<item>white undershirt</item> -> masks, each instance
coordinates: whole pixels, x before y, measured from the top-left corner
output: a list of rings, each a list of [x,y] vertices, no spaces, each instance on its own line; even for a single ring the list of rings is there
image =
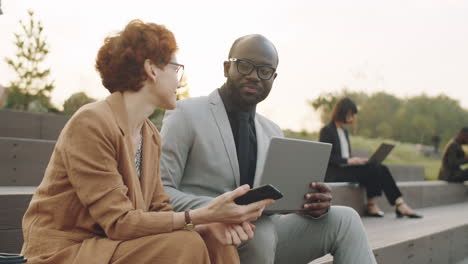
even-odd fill
[[[339,138],[341,150],[341,154],[342,158],[348,159],[350,157],[348,141],[347,141],[345,133],[343,129],[339,127],[338,126],[337,130]]]

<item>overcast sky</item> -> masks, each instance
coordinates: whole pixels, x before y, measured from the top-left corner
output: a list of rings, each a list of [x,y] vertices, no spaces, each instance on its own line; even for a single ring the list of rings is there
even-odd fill
[[[317,115],[307,104],[307,100],[315,99],[321,93],[340,90],[344,87],[354,90],[370,92],[384,91],[402,97],[425,93],[429,95],[445,94],[460,101],[463,107],[468,108],[468,1],[456,0],[341,0],[335,1],[291,0],[285,1],[265,0],[250,1],[242,0],[231,1],[217,0],[142,1],[94,0],[69,1],[47,0],[1,0],[3,13],[0,17],[0,58],[13,56],[15,51],[13,32],[20,32],[18,20],[27,18],[27,10],[32,9],[43,23],[51,52],[45,64],[52,69],[51,79],[55,80],[56,88],[53,94],[53,102],[59,106],[73,93],[83,91],[95,98],[102,99],[107,95],[94,68],[95,55],[108,34],[121,30],[132,19],[138,18],[148,22],[164,24],[175,34],[180,47],[178,60],[184,64],[192,96],[207,95],[224,82],[222,63],[227,57],[229,47],[236,38],[246,34],[259,33],[271,39],[278,49],[280,57],[278,75],[269,98],[259,105],[258,111],[276,122],[283,128],[317,130],[320,126]],[[0,84],[5,85],[16,76],[1,59],[0,64]]]

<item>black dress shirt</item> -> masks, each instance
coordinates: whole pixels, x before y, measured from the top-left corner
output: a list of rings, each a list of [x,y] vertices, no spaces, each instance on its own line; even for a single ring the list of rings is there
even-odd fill
[[[254,180],[256,168],[257,154],[257,143],[255,125],[255,109],[251,110],[253,111],[249,111],[249,140],[248,167],[248,174],[244,183],[241,179],[240,185],[249,184],[252,188]],[[219,92],[227,113],[236,146],[237,156],[239,156],[238,129],[239,125],[237,115],[238,112],[240,112],[231,101],[229,97],[220,89]],[[243,171],[240,167],[238,171]]]

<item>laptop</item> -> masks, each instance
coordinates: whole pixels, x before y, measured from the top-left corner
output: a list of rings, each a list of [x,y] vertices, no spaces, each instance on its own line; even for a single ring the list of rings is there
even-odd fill
[[[377,149],[371,156],[368,160],[368,162],[364,164],[345,164],[341,165],[341,167],[360,166],[361,166],[365,165],[369,163],[378,164],[382,163],[389,154],[393,149],[396,145],[385,143],[381,143],[379,147]]]
[[[268,148],[260,185],[270,184],[277,188],[284,196],[273,204],[265,208],[264,212],[267,214],[278,213],[286,213],[297,212],[304,209],[303,206],[306,201],[304,195],[308,192],[312,192],[315,190],[309,187],[311,182],[323,182],[327,168],[332,145],[328,143],[286,138],[273,137]]]

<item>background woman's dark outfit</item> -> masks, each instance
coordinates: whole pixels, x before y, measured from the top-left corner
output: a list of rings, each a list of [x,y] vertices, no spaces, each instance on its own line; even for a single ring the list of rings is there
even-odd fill
[[[442,166],[439,173],[439,179],[451,182],[462,182],[468,180],[468,169],[462,169],[461,165],[468,163],[468,159],[466,159],[466,155],[462,148],[461,142],[460,144],[456,139],[452,139],[445,148],[442,158]]]
[[[366,188],[368,198],[371,198],[379,196],[384,192],[386,197],[391,205],[395,205],[396,199],[402,196],[402,195],[386,165],[380,164],[367,164],[341,167],[346,164],[349,157],[343,157],[340,139],[337,128],[333,121],[321,129],[319,140],[322,142],[332,143],[332,149],[325,180],[327,182],[357,182]],[[352,153],[347,129],[343,128],[343,130],[348,148],[348,154]]]

